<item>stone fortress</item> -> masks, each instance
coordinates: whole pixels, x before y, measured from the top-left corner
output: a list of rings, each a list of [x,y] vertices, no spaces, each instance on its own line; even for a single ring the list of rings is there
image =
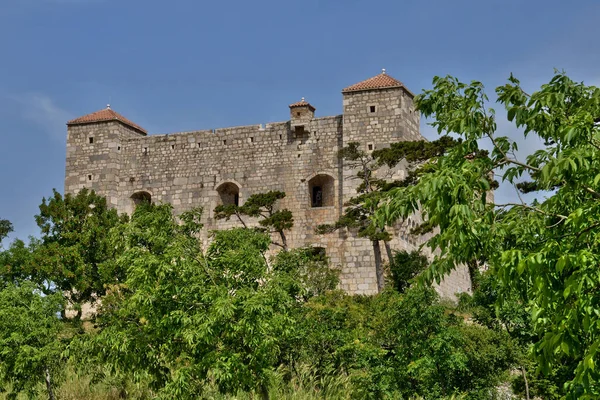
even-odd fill
[[[287,234],[289,247],[311,246],[323,248],[332,265],[341,267],[340,287],[350,293],[372,294],[377,292],[372,243],[345,230],[318,236],[314,231],[319,224],[335,222],[342,213],[344,203],[356,194],[356,172],[337,157],[337,152],[351,142],[360,142],[365,152],[389,146],[393,141],[424,140],[419,131],[419,114],[413,107],[413,93],[384,71],[380,74],[343,89],[343,115],[316,117],[314,106],[304,100],[289,105],[290,117],[288,121],[254,125],[149,136],[144,129],[108,107],[104,109],[68,122],[66,162],[65,193],[76,193],[83,188],[93,189],[121,213],[131,213],[139,201],[166,202],[172,205],[176,214],[199,205],[204,208],[204,243],[208,240],[206,232],[240,225],[234,218],[229,221],[215,220],[213,209],[220,204],[241,204],[252,194],[274,190],[285,191],[286,197],[278,203],[280,207],[292,210],[295,225]],[[425,238],[410,235],[409,231],[420,221],[416,214],[393,228],[392,249],[415,250]],[[456,292],[471,291],[468,270],[464,268],[451,273],[436,289],[444,296],[452,298]],[[399,179],[405,173],[401,165],[390,173]]]

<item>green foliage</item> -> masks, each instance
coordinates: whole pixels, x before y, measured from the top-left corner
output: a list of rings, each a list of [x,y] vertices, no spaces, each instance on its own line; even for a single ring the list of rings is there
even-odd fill
[[[311,299],[303,309],[303,316],[300,328],[303,334],[301,361],[310,361],[318,374],[324,377],[342,374],[347,374],[353,385],[353,398],[412,398],[417,395],[426,398],[443,398],[461,394],[472,399],[492,399],[496,386],[505,379],[507,370],[514,364],[517,353],[514,344],[506,333],[497,332],[478,325],[465,325],[460,318],[450,314],[439,302],[433,290],[412,289],[403,294],[393,291],[388,291],[372,298],[348,295],[334,291]]]
[[[379,164],[384,164],[391,168],[396,166],[400,162],[405,159],[409,164],[421,163],[443,155],[450,149],[462,142],[449,136],[443,136],[439,139],[431,142],[423,140],[417,141],[404,141],[393,143],[389,147],[373,151],[373,157],[377,160]]]
[[[439,133],[458,135],[463,141],[431,165],[414,186],[392,190],[389,201],[377,216],[378,224],[390,223],[419,209],[431,225],[440,230],[428,242],[428,247],[441,250],[424,276],[427,280],[439,279],[460,264],[486,263],[503,287],[502,296],[516,294],[524,308],[530,312],[537,341],[533,350],[542,370],[549,374],[555,366],[574,364],[573,379],[564,374],[568,398],[595,398],[600,395],[600,375],[596,364],[600,343],[600,300],[596,293],[600,288],[599,262],[600,204],[600,128],[596,122],[600,111],[600,89],[572,81],[563,73],[557,73],[549,83],[530,95],[523,91],[518,80],[511,76],[507,84],[496,89],[498,100],[507,110],[507,118],[528,135],[535,135],[545,143],[545,148],[528,155],[524,162],[516,158],[517,145],[509,137],[496,135],[495,111],[487,107],[488,99],[480,82],[465,84],[452,77],[434,79],[434,89],[426,91],[416,98],[416,104],[426,117],[432,117]],[[490,188],[489,175],[497,173],[505,182],[516,185],[526,178],[530,183],[521,186],[522,190],[554,190],[543,199],[527,203],[494,204],[485,201]],[[487,157],[475,157],[482,139],[491,143],[492,150]]]
[[[59,294],[43,296],[37,286],[30,282],[21,282],[16,285],[11,283],[0,290],[0,392],[5,391],[10,385],[11,391],[9,397],[16,398],[17,393],[24,392],[32,396],[36,385],[41,382],[45,382],[50,393],[55,378],[60,375],[62,362],[61,353],[63,346],[59,338],[62,327],[57,315],[63,308],[63,297]]]
[[[147,206],[136,209],[125,235],[127,248],[117,263],[128,268],[128,278],[124,285],[115,288],[105,297],[98,320],[101,330],[87,342],[81,342],[73,349],[87,349],[90,360],[106,364],[131,375],[146,374],[151,377],[152,385],[162,397],[196,398],[202,394],[203,387],[212,380],[223,393],[235,393],[239,390],[265,392],[281,356],[280,349],[293,332],[295,323],[292,310],[299,306],[289,286],[296,284],[279,268],[268,269],[264,255],[270,243],[269,235],[249,229],[237,229],[215,232],[212,243],[205,253],[201,251],[197,239],[175,221],[170,206]]]
[[[272,262],[272,266],[275,271],[288,274],[293,280],[299,284],[297,288],[302,291],[294,294],[301,297],[305,301],[312,297],[323,295],[329,291],[335,289],[339,283],[339,270],[331,267],[324,252],[319,252],[320,248],[305,247],[278,253]]]
[[[0,243],[1,243],[3,239],[7,237],[9,233],[13,231],[13,226],[11,222],[7,220],[1,219],[0,220]]]
[[[416,277],[428,267],[428,259],[417,251],[408,252],[406,251],[398,251],[394,253],[394,259],[390,266],[391,277],[390,275],[393,286],[398,292],[403,293],[408,289],[415,277]]]
[[[262,218],[257,222],[269,232],[279,234],[282,243],[272,242],[287,251],[287,239],[285,235],[285,231],[291,229],[294,223],[292,212],[286,209],[276,210],[275,203],[285,197],[285,193],[280,191],[270,191],[268,192],[251,195],[242,206],[231,204],[217,206],[214,211],[216,219],[224,219],[229,220],[232,216],[236,216],[243,226],[247,226],[243,218],[244,216],[256,218]]]
[[[86,302],[94,302],[96,298],[104,294],[106,285],[124,280],[124,270],[113,263],[120,246],[111,239],[111,230],[126,219],[119,218],[115,210],[107,207],[106,199],[84,188],[75,197],[69,194],[64,197],[55,191],[51,198],[43,200],[40,206],[40,214],[36,216],[36,221],[42,232],[41,242],[31,247],[32,253],[29,262],[24,264],[27,268],[23,273],[38,282],[51,282],[54,289],[68,293],[69,300],[76,305]]]

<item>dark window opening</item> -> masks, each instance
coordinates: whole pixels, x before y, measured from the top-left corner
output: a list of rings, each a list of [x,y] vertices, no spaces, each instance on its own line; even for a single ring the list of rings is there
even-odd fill
[[[118,146],[117,149],[119,152],[121,150],[121,146]]]
[[[297,157],[300,158],[301,156],[301,154],[298,154]]]
[[[309,180],[308,185],[311,207],[326,207],[333,206],[335,197],[334,188],[334,181],[333,177],[324,174],[320,174]]]
[[[323,192],[322,187],[318,186],[314,186],[312,189],[312,207],[322,207],[323,205]]]
[[[230,182],[226,182],[218,187],[217,191],[219,195],[219,204],[226,205],[234,205],[239,206],[239,187],[235,184]]]
[[[254,137],[250,137],[249,140],[250,143],[253,143],[254,141]]]
[[[320,259],[325,259],[326,257],[326,249],[323,247],[313,247],[309,250],[312,257]]]
[[[375,113],[376,109],[376,106],[370,106],[370,111],[371,113]]]
[[[134,193],[131,197],[130,197],[133,203],[134,207],[136,207],[144,203],[150,204],[151,202],[151,197],[150,193],[143,191]]]
[[[368,150],[373,150],[373,144],[368,144]]]
[[[92,175],[88,175],[88,180],[91,181],[92,179]]]
[[[227,140],[223,140],[223,145],[227,145]]]
[[[282,139],[282,135],[280,133],[279,137],[280,141]]]
[[[144,151],[143,152],[144,154],[148,154],[148,148],[146,147],[144,147]]]
[[[171,145],[171,148],[172,150],[175,149],[175,145]]]
[[[94,143],[94,138],[93,137],[89,137],[89,143],[92,144]]]
[[[197,147],[200,148],[201,146],[201,144],[199,143],[197,143]]]
[[[299,113],[298,111],[296,114],[297,117],[300,117],[301,115],[300,111]]]
[[[305,134],[306,133],[307,133],[304,128],[304,126],[296,126],[295,128],[295,132],[296,136],[300,136]]]

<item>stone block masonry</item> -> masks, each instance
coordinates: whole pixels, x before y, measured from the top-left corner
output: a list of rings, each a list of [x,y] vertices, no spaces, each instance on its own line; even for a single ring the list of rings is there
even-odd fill
[[[343,115],[315,117],[315,107],[303,99],[290,105],[290,119],[284,122],[148,136],[145,130],[108,107],[102,110],[68,122],[65,193],[76,193],[83,188],[89,188],[106,197],[110,205],[123,213],[131,213],[140,201],[171,203],[176,214],[194,207],[203,206],[204,232],[238,226],[237,221],[215,220],[213,210],[218,204],[242,203],[253,194],[276,189],[287,194],[278,206],[293,211],[294,226],[287,236],[290,247],[310,246],[323,248],[333,265],[341,268],[341,288],[351,293],[372,295],[377,289],[372,246],[369,240],[356,238],[353,232],[341,231],[326,235],[315,235],[317,225],[335,222],[343,210],[343,204],[356,194],[356,171],[342,162],[337,156],[338,151],[350,142],[360,142],[365,151],[372,151],[402,140],[424,140],[419,131],[419,116],[413,106],[413,95],[402,83],[383,72],[379,75],[343,89]],[[392,248],[413,250],[426,238],[413,236],[408,233],[420,217],[417,215],[393,228]],[[467,272],[459,270],[437,287],[442,296],[453,298],[455,293],[471,290]],[[403,173],[401,164],[396,172],[400,177]],[[209,240],[205,232],[202,240],[207,244]]]

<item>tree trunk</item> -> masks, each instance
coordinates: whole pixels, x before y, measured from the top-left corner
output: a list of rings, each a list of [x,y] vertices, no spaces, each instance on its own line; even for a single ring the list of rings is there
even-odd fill
[[[377,282],[378,293],[382,292],[384,288],[384,273],[382,263],[381,252],[379,244],[379,240],[373,240],[372,242],[374,254]]]
[[[384,241],[384,244],[390,267],[390,269],[393,265],[393,256],[391,247],[388,241]]]
[[[530,400],[529,390],[527,378],[526,376],[526,372],[523,366],[521,368],[523,377],[524,379],[526,395],[526,400]]]
[[[55,398],[52,387],[51,378],[50,373],[48,367],[46,367],[44,373],[45,371],[45,381],[47,389],[49,400],[55,400]]]
[[[287,239],[283,230],[280,230],[279,233],[282,241],[282,245],[283,251],[288,251],[287,240]]]
[[[268,387],[264,384],[262,384],[260,388],[260,395],[262,400],[268,400],[270,399]]]

